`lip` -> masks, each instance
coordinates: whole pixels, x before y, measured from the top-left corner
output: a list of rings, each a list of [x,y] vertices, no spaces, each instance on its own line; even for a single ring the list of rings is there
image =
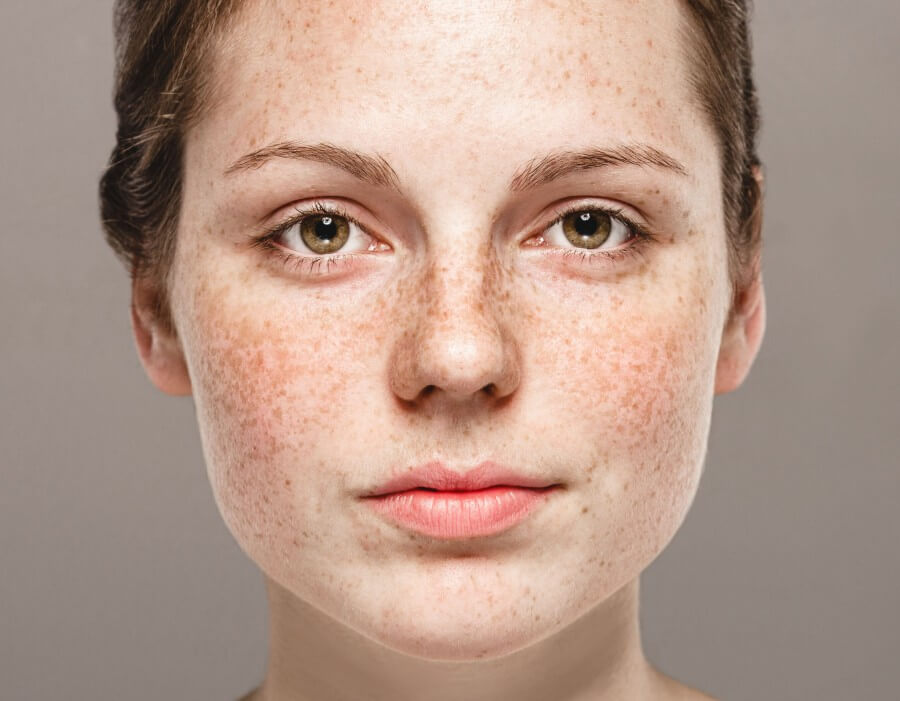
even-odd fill
[[[484,490],[491,487],[502,486],[539,489],[555,485],[551,480],[523,475],[510,468],[493,461],[485,461],[464,473],[453,471],[444,466],[440,461],[432,461],[397,475],[384,484],[362,496],[367,497],[376,497],[420,488],[448,492]]]
[[[431,462],[396,477],[362,498],[374,511],[397,525],[428,536],[445,539],[457,539],[489,536],[507,530],[523,520],[541,506],[560,485],[539,478],[527,477],[497,463],[485,462],[463,474],[451,471],[439,462]]]

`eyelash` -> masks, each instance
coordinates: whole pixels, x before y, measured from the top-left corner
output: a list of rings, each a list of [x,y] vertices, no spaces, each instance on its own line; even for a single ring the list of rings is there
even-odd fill
[[[276,225],[267,230],[260,236],[252,241],[252,246],[262,249],[280,260],[286,269],[303,277],[316,277],[327,276],[336,265],[342,268],[350,266],[362,258],[363,254],[338,254],[330,256],[305,256],[293,253],[275,241],[293,226],[308,217],[316,215],[329,215],[344,218],[365,231],[364,227],[353,217],[336,205],[318,202],[305,209],[295,208],[296,213],[287,220]],[[321,269],[324,263],[325,271]]]
[[[262,235],[253,238],[251,245],[263,250],[279,259],[286,269],[301,276],[316,277],[327,276],[335,266],[342,268],[351,267],[365,256],[357,253],[326,256],[305,256],[293,253],[275,241],[293,226],[309,216],[326,215],[341,217],[351,222],[365,232],[365,228],[353,217],[337,205],[318,202],[306,209],[296,208],[296,213],[288,219],[266,230]],[[616,249],[591,252],[575,249],[553,249],[547,253],[566,259],[577,258],[580,264],[593,264],[625,259],[631,256],[641,255],[648,244],[656,239],[655,235],[628,217],[620,208],[598,205],[573,205],[560,213],[537,234],[543,238],[543,234],[571,214],[585,211],[602,213],[620,221],[627,229],[630,238],[625,246]]]
[[[555,249],[548,251],[547,255],[559,256],[565,260],[578,259],[579,264],[600,264],[607,262],[622,260],[632,256],[643,255],[646,246],[656,240],[656,236],[645,227],[639,224],[626,215],[622,209],[615,207],[600,205],[579,205],[575,204],[565,209],[552,220],[540,233],[543,239],[543,233],[562,221],[568,215],[580,212],[600,212],[620,221],[625,227],[629,236],[626,244],[622,247],[610,250],[602,250],[593,252],[577,249]]]

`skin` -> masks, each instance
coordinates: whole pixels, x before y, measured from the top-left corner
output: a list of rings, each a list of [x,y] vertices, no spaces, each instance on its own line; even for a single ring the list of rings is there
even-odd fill
[[[135,280],[132,316],[138,348],[149,376],[165,393],[193,394],[211,486],[228,529],[266,576],[270,608],[270,658],[265,683],[248,698],[267,701],[337,699],[564,699],[568,701],[710,698],[660,674],[644,657],[638,627],[639,575],[669,543],[687,514],[702,472],[714,395],[740,386],[762,341],[765,314],[761,279],[754,280],[729,322],[731,303],[716,140],[686,80],[681,9],[676,1],[573,3],[420,2],[298,3],[248,3],[220,43],[211,71],[216,98],[187,136],[183,206],[169,291],[176,334],[170,335],[151,317],[152,282]],[[487,538],[445,541],[411,533],[376,516],[357,497],[402,469],[436,459],[461,472],[487,458],[564,485],[543,508],[507,532]],[[250,238],[316,200],[338,203],[371,233],[346,244],[363,259],[355,268],[312,279],[286,269],[275,255],[250,245]],[[616,206],[655,234],[638,253],[588,264],[558,253],[579,249],[563,237],[539,239],[563,203]],[[509,191],[509,182],[525,163],[546,153],[634,143],[651,145],[683,163],[686,174],[651,166],[625,165],[581,170],[526,191]],[[284,157],[226,175],[228,167],[250,152],[283,140],[333,144],[383,158],[395,172],[400,191],[360,181],[332,164]]]

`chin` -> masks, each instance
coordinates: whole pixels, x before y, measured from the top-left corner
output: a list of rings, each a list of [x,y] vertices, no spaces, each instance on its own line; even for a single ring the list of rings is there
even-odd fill
[[[580,611],[573,607],[572,592],[563,581],[542,581],[538,567],[521,569],[511,566],[498,568],[496,563],[478,562],[474,559],[461,563],[437,562],[427,566],[420,562],[396,568],[392,577],[378,581],[369,578],[370,588],[354,590],[352,598],[330,602],[339,605],[332,613],[362,635],[392,650],[421,659],[463,662],[499,658],[529,647],[559,630],[567,619],[577,617]],[[581,599],[586,603],[594,598],[589,595]]]

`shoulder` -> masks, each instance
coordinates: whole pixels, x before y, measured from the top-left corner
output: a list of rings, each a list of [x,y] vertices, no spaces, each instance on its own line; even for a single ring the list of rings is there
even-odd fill
[[[721,700],[698,689],[686,685],[673,678],[655,670],[659,687],[659,697],[664,698],[668,701],[721,701]]]

